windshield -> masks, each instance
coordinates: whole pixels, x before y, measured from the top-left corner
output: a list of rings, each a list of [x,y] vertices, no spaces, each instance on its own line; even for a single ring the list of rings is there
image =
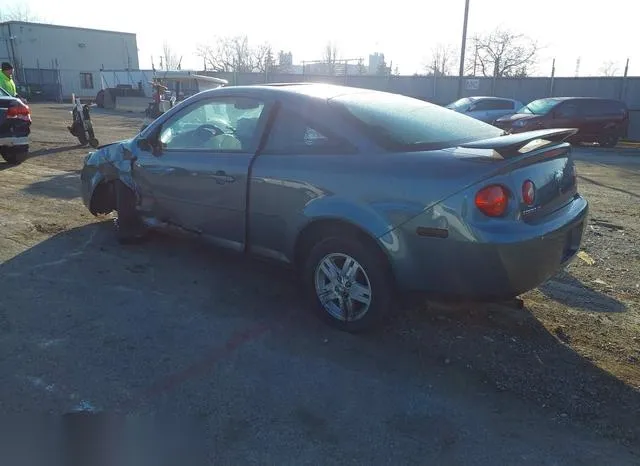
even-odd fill
[[[556,106],[560,101],[557,99],[539,99],[541,100],[536,100],[526,105],[519,109],[517,113],[531,114],[540,115],[544,115],[550,112],[552,108]]]
[[[467,116],[421,100],[395,94],[370,91],[339,96],[329,100],[330,105],[339,108],[369,136],[380,145],[389,151],[404,151],[431,150],[455,146],[461,143],[500,136],[503,132],[495,127]]]
[[[452,109],[454,110],[463,111],[467,110],[470,106],[472,102],[472,100],[468,98],[462,98],[446,106],[446,108]]]
[[[10,96],[10,94],[2,88],[0,88],[0,96]]]

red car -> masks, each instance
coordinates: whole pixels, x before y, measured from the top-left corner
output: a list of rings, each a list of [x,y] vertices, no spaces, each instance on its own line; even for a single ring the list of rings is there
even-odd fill
[[[555,97],[536,100],[519,109],[517,113],[499,118],[495,121],[494,125],[511,133],[530,131],[539,129],[570,128],[578,129],[577,133],[571,138],[571,142],[596,142],[605,147],[614,147],[620,138],[626,137],[629,124],[629,114],[627,106],[624,102],[609,99],[577,97]]]

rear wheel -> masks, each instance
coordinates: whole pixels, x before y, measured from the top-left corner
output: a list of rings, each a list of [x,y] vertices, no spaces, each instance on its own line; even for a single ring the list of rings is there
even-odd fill
[[[330,325],[343,331],[356,332],[367,330],[379,323],[388,315],[393,299],[393,289],[391,275],[380,251],[356,238],[347,237],[329,237],[315,244],[307,256],[304,268],[304,277],[306,291],[318,316]]]
[[[619,137],[615,135],[611,134],[605,136],[598,140],[598,142],[601,147],[612,148],[616,146],[619,140]]]
[[[0,154],[5,161],[9,164],[13,165],[17,165],[25,161],[28,156],[29,149],[28,145],[24,146],[0,147]]]

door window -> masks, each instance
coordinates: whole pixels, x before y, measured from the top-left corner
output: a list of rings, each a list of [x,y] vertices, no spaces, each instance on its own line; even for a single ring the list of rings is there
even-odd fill
[[[282,107],[277,114],[263,153],[272,154],[334,154],[353,153],[356,149],[345,140],[333,134],[325,128],[305,117]]]
[[[505,110],[509,110],[513,109],[513,103],[507,100],[495,99],[486,99],[477,102],[473,108],[474,111],[484,111]]]
[[[178,151],[182,150],[216,152],[233,152],[248,153],[253,148],[259,119],[264,109],[264,103],[256,99],[241,97],[226,97],[192,104],[164,124],[159,137],[163,151]]]
[[[556,111],[556,115],[560,118],[573,118],[578,116],[579,112],[578,105],[572,102],[568,102],[558,107]]]

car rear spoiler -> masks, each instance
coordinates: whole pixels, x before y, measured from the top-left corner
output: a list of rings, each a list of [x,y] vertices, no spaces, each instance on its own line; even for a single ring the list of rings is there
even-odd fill
[[[473,149],[492,149],[505,159],[511,158],[533,150],[539,149],[550,144],[561,142],[573,135],[579,130],[575,129],[568,129],[545,129],[506,135],[488,139],[480,140],[462,144],[458,147]],[[539,143],[533,144],[530,150],[521,151],[523,148],[534,141]]]

